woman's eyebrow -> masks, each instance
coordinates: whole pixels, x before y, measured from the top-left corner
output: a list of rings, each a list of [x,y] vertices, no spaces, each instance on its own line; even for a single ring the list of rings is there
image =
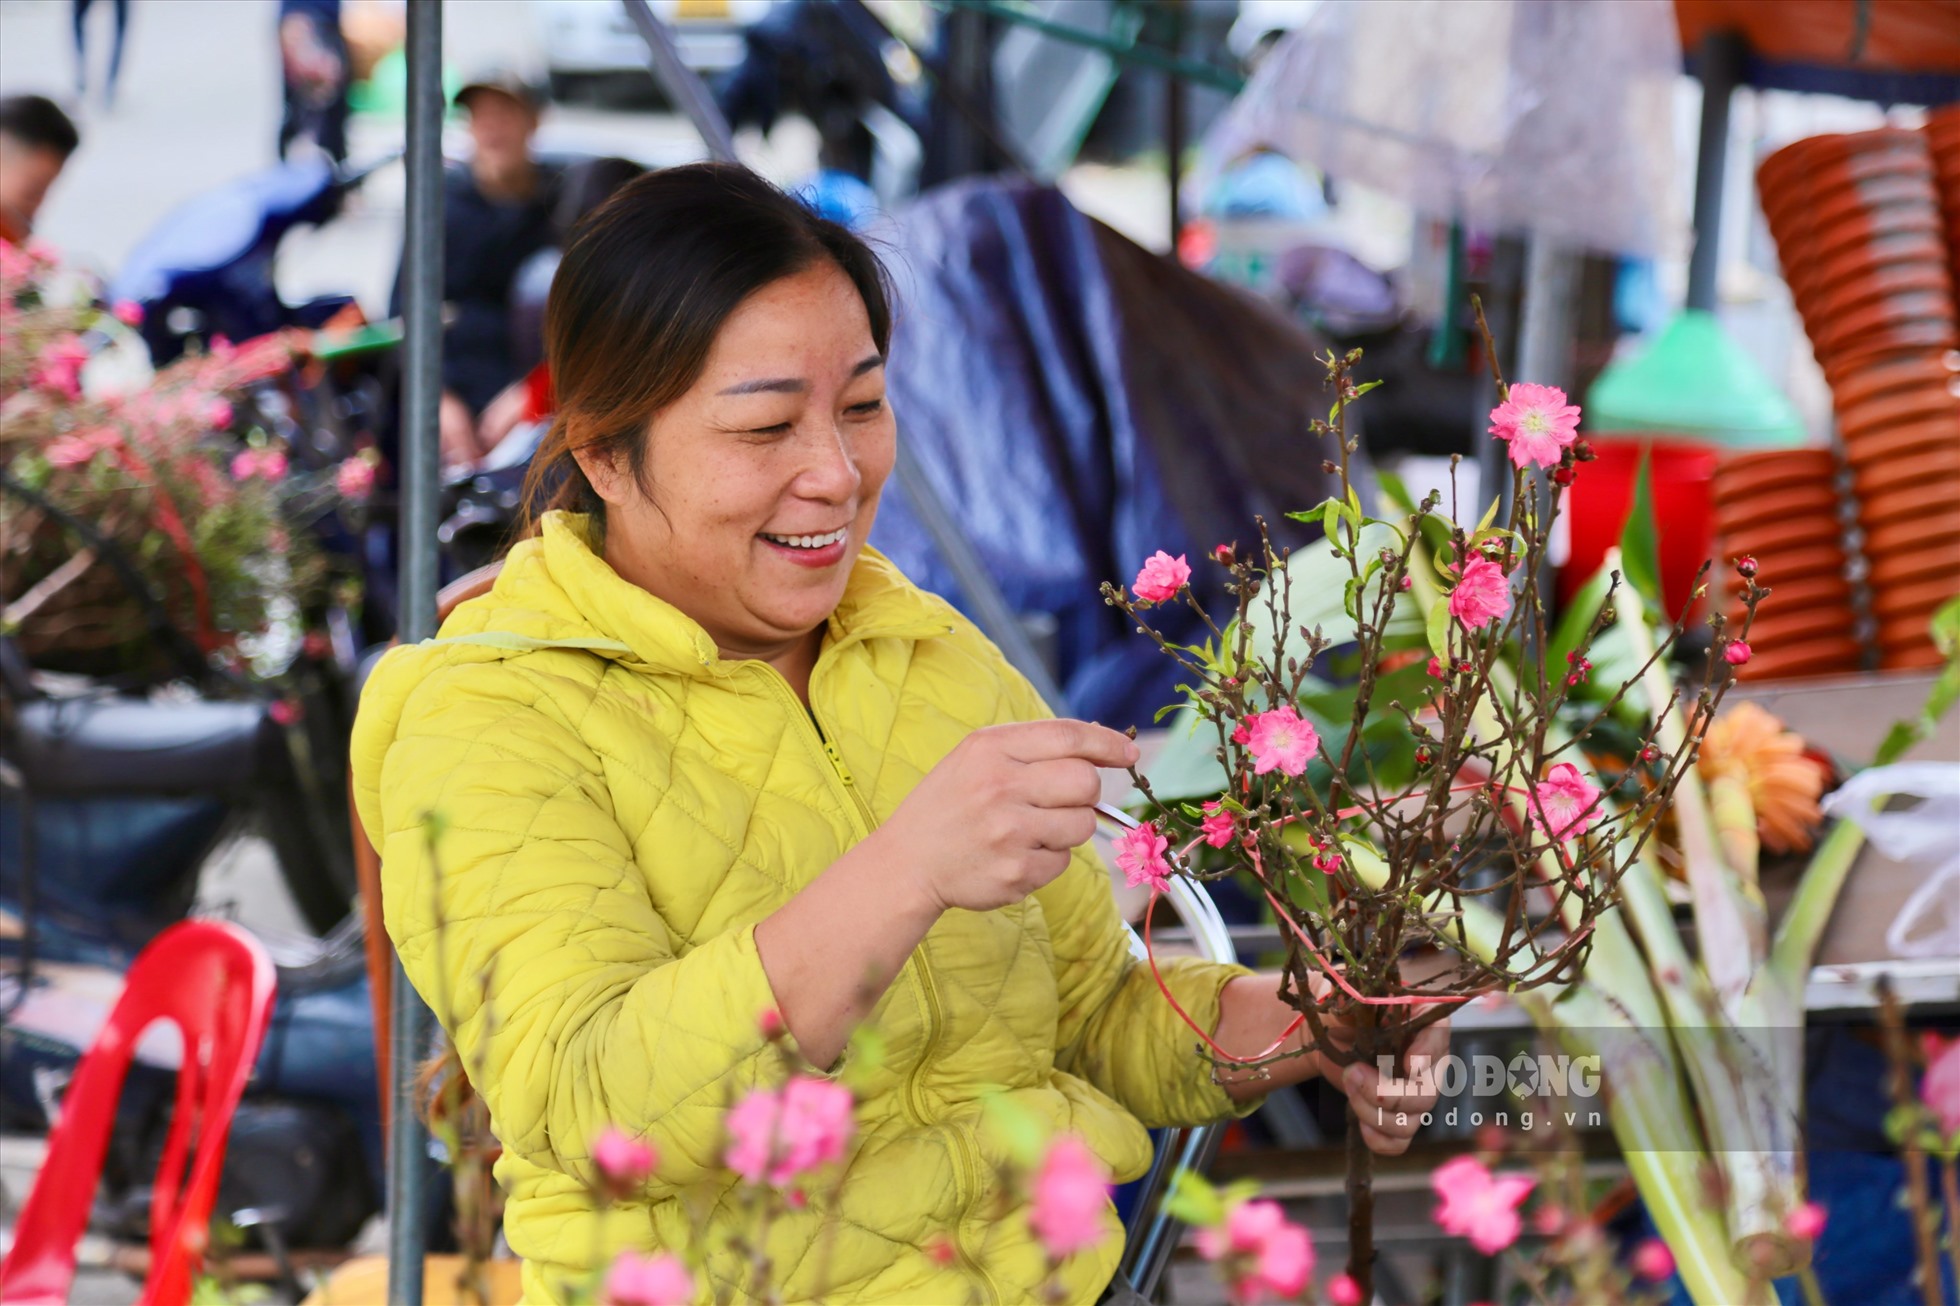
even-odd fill
[[[798,378],[766,378],[742,382],[718,392],[722,396],[762,393],[804,393],[810,388],[808,381]],[[884,365],[885,359],[882,354],[874,354],[860,361],[852,370],[851,376],[855,378]]]

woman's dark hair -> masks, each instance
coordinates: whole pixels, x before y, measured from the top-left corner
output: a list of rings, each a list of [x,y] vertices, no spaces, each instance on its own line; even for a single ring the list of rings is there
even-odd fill
[[[702,163],[651,172],[627,184],[580,223],[553,280],[546,311],[546,354],[556,406],[555,420],[534,458],[525,489],[526,518],[519,535],[535,534],[541,513],[559,508],[590,513],[603,530],[603,505],[572,455],[586,448],[613,457],[623,453],[635,481],[643,488],[650,419],[695,384],[722,324],[746,298],[772,283],[827,260],[849,276],[862,298],[878,351],[887,351],[892,320],[885,271],[870,247],[844,227],[820,216],[755,173],[736,164]]]

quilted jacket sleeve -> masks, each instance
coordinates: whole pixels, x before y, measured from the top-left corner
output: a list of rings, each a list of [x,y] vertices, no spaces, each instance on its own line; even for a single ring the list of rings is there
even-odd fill
[[[381,766],[378,789],[386,923],[410,978],[454,1039],[506,1147],[538,1165],[591,1180],[590,1145],[609,1123],[658,1146],[662,1187],[685,1185],[716,1165],[724,1108],[773,1069],[775,1053],[757,1033],[757,1015],[775,1003],[749,928],[729,931],[680,955],[673,932],[654,907],[612,808],[599,760],[525,674],[503,665],[476,663],[435,670],[408,697]]]
[[[1199,1055],[1199,1039],[1166,1000],[1148,966],[1136,959],[1110,887],[1109,872],[1092,846],[1077,849],[1066,872],[1036,894],[1051,934],[1061,1012],[1057,1040],[1057,1065],[1113,1097],[1148,1127],[1194,1125],[1251,1113],[1259,1101],[1237,1104],[1212,1079],[1210,1062]],[[1159,960],[1164,985],[1195,1024],[1209,1032],[1217,1027],[1221,989],[1234,978],[1252,973],[1245,968],[1187,958]],[[1002,660],[1001,673],[1009,683],[1007,720],[1036,720],[1053,715],[1025,679]]]

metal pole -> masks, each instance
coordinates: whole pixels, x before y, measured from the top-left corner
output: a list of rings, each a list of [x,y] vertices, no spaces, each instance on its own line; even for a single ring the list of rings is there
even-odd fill
[[[1695,240],[1689,264],[1686,308],[1712,311],[1716,304],[1716,283],[1732,93],[1740,80],[1745,44],[1739,33],[1726,31],[1710,33],[1703,42],[1698,64],[1703,96],[1699,133],[1693,213]]]
[[[1176,259],[1182,226],[1179,201],[1183,172],[1183,154],[1186,146],[1187,130],[1186,102],[1184,81],[1177,73],[1166,71],[1164,75],[1167,178],[1170,208],[1169,221],[1169,247],[1172,258]],[[1167,14],[1169,50],[1174,58],[1182,58],[1185,22],[1182,3],[1173,2]]]
[[[672,103],[686,114],[702,138],[714,160],[722,162],[737,162],[732,132],[713,95],[682,58],[669,28],[652,10],[648,0],[621,0],[627,14],[647,45],[650,58],[650,69]]]
[[[407,7],[407,117],[405,256],[405,371],[400,460],[402,484],[399,536],[400,639],[407,644],[435,635],[439,477],[438,418],[441,391],[443,220],[441,136],[445,107],[442,85],[442,0],[413,0]],[[388,1168],[389,1306],[419,1306],[423,1299],[428,1138],[415,1109],[413,1088],[417,1066],[427,1051],[430,1014],[396,958],[392,990],[391,1101]]]

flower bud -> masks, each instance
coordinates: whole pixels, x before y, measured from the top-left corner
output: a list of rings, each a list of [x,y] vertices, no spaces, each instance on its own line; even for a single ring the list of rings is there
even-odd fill
[[[1589,462],[1595,460],[1596,454],[1593,448],[1587,440],[1582,438],[1575,441],[1572,450],[1574,460],[1578,462]]]
[[[1751,555],[1744,555],[1736,559],[1735,565],[1737,572],[1746,579],[1752,579],[1758,574],[1758,561]]]
[[[1555,483],[1561,487],[1573,485],[1574,477],[1574,470],[1568,466],[1561,466],[1554,471],[1552,478]]]
[[[1659,759],[1660,751],[1656,744],[1648,743],[1640,750],[1639,757],[1642,762],[1651,764]]]
[[[1723,650],[1723,658],[1729,665],[1736,666],[1744,665],[1750,661],[1752,656],[1752,650],[1747,642],[1740,640],[1733,640]]]

